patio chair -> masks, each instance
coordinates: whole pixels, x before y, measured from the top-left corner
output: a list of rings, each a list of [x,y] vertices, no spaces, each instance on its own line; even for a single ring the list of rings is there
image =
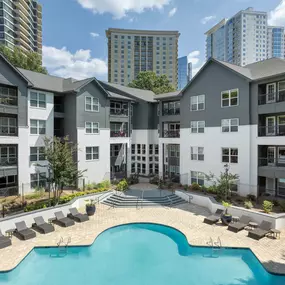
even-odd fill
[[[70,213],[69,215],[68,213],[68,217],[69,217],[77,222],[84,222],[89,220],[89,218],[87,214],[83,214],[78,212],[77,208],[71,208],[69,209]]]
[[[248,233],[248,237],[250,237],[254,239],[258,240],[266,236],[271,231],[272,225],[270,222],[266,221],[262,221],[262,222],[259,227],[260,228],[253,229],[255,230],[250,230]]]
[[[36,229],[42,233],[45,234],[55,231],[55,230],[54,226],[45,222],[42,216],[39,216],[34,218],[35,224],[33,225],[35,229]]]
[[[211,225],[217,223],[219,221],[221,216],[224,211],[223,209],[217,209],[215,213],[215,214],[209,216],[204,219],[204,223],[210,224]]]
[[[246,225],[247,227],[251,219],[250,218],[250,217],[243,215],[242,215],[239,222],[230,224],[229,223],[228,230],[236,233],[244,229],[245,229]]]
[[[20,221],[22,222],[15,223],[16,228],[15,233],[15,235],[19,237],[20,239],[27,240],[36,237],[36,233],[32,230],[27,227],[25,221]]]
[[[12,244],[11,239],[10,239],[2,234],[1,229],[0,231],[0,249],[10,246]]]
[[[55,222],[59,225],[65,227],[73,226],[76,223],[73,220],[67,217],[65,217],[62,211],[59,211],[54,213],[56,218]]]

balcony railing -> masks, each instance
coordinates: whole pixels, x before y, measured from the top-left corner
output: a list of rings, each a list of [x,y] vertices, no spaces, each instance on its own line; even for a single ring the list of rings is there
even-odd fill
[[[54,129],[54,136],[59,138],[64,137],[64,130],[62,129]]]
[[[273,103],[284,102],[285,100],[285,91],[279,91],[279,92],[264,94],[259,94],[258,97],[258,104],[261,105]]]
[[[128,110],[126,109],[118,109],[110,108],[110,115],[121,116],[128,116]]]
[[[180,130],[171,130],[169,131],[163,131],[163,137],[166,138],[179,138],[180,136]]]
[[[54,104],[54,112],[62,112],[63,114],[64,110],[64,105],[62,104]]]
[[[18,104],[18,100],[17,96],[13,96],[9,95],[0,94],[0,104],[8,105],[12,105],[17,106]]]
[[[128,132],[126,131],[110,131],[110,136],[113,137],[128,137]]]
[[[163,116],[170,115],[180,115],[180,108],[175,108],[177,109],[163,109]]]
[[[272,158],[274,157],[270,158],[270,157],[259,158],[259,166],[264,166],[281,167],[285,167],[285,156],[283,157],[284,156],[277,158]]]
[[[275,125],[271,126],[259,126],[258,131],[258,136],[285,136],[285,125]]]
[[[259,186],[258,189],[258,193],[263,196],[267,194],[267,195],[279,197],[285,197],[285,188],[283,187],[278,186],[274,189],[275,188],[268,188],[264,186]]]
[[[9,158],[0,158],[0,166],[2,167],[9,166],[13,166],[17,165],[17,158],[11,157],[7,157]]]

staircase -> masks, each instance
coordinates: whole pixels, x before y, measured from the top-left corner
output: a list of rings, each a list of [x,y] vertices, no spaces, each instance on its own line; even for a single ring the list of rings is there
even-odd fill
[[[119,195],[115,194],[106,199],[102,203],[111,207],[139,207],[137,208],[146,207],[152,207],[165,206],[169,207],[178,205],[184,203],[186,203],[186,201],[174,194],[169,195],[161,197],[147,197],[143,198],[135,196]]]

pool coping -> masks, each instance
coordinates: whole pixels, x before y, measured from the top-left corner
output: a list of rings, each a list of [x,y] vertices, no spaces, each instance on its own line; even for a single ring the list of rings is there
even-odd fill
[[[210,246],[200,245],[194,245],[190,243],[188,239],[186,234],[181,230],[173,226],[168,225],[163,223],[151,222],[131,222],[129,223],[119,223],[113,226],[108,227],[105,229],[101,231],[96,235],[91,243],[83,244],[71,244],[67,246],[70,247],[90,247],[94,244],[98,237],[108,230],[126,225],[139,224],[146,224],[159,225],[167,227],[177,231],[182,234],[185,238],[188,244],[188,246],[195,248],[210,248]],[[285,273],[275,272],[266,267],[266,266],[255,253],[250,247],[238,247],[222,246],[221,248],[226,250],[230,249],[243,250],[249,250],[257,260],[262,266],[266,272],[272,275],[279,276],[284,276],[285,278]],[[4,273],[8,273],[16,269],[35,249],[46,248],[57,248],[57,246],[44,245],[40,245],[38,246],[33,246],[22,259],[18,261],[18,263],[9,269],[7,270],[0,270],[0,274]],[[215,245],[214,248],[218,248]]]

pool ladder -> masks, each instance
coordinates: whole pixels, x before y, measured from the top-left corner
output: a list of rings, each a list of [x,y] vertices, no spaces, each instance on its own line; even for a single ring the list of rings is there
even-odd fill
[[[68,246],[71,242],[71,237],[68,237],[67,241],[64,241],[63,237],[61,237],[57,244],[58,251],[56,256],[50,256],[53,257],[62,257],[68,254],[67,253]]]
[[[212,251],[212,253],[211,257],[217,257],[219,256],[215,256],[214,253],[217,253],[221,251],[222,249],[222,243],[220,237],[218,237],[217,241],[213,241],[212,237],[210,237],[210,239],[207,243],[208,246],[211,247]]]

